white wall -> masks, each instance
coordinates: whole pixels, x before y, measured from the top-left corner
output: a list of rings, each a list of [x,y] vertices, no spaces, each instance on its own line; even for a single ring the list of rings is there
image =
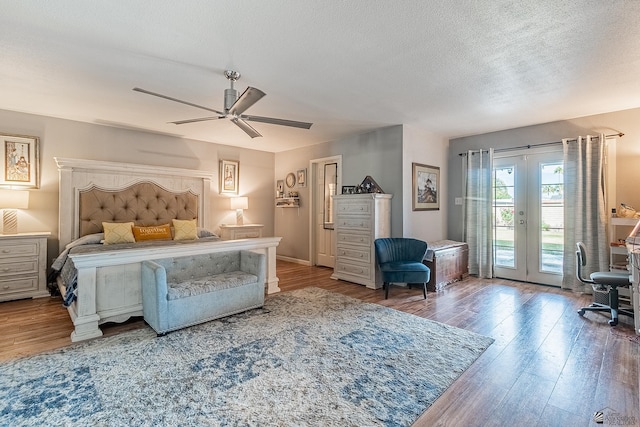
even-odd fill
[[[261,223],[265,225],[264,232],[266,236],[273,236],[274,211],[273,206],[274,154],[266,152],[246,149],[133,130],[0,110],[0,129],[2,133],[36,136],[40,138],[41,188],[30,191],[30,210],[19,212],[19,232],[48,231],[53,235],[48,243],[50,260],[57,255],[58,211],[58,173],[54,157],[61,157],[145,164],[211,171],[217,176],[212,183],[210,215],[207,224],[235,223],[235,213],[229,209],[228,197],[218,194],[218,165],[220,159],[240,161],[240,176],[239,183],[240,195],[249,196],[249,208],[244,212],[245,223]]]
[[[448,142],[446,138],[405,125],[403,129],[403,172],[402,170],[404,191],[402,204],[403,220],[403,236],[416,238],[427,241],[434,241],[446,239],[448,201],[449,195],[447,183],[447,152]],[[412,163],[419,163],[440,168],[440,180],[439,187],[440,209],[436,211],[412,211],[412,190],[413,186]]]

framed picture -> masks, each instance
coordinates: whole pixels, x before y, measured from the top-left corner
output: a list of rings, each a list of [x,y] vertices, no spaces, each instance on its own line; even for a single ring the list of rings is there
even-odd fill
[[[2,173],[0,177],[0,187],[19,187],[23,189],[34,188],[39,188],[39,141],[38,137],[18,135],[6,135],[0,134],[2,155]]]
[[[277,180],[276,187],[276,192],[278,197],[283,197],[284,195],[284,180]]]
[[[238,194],[239,186],[239,161],[221,160],[220,163],[220,194]]]
[[[342,194],[355,194],[356,192],[356,186],[342,186]]]
[[[439,192],[440,174],[440,168],[438,167],[415,163],[412,163],[412,211],[431,210],[439,210],[440,202]]]
[[[293,172],[291,172],[286,176],[285,181],[288,188],[292,188],[295,185],[296,181],[296,174],[295,176]]]
[[[306,185],[307,168],[304,169],[299,169],[297,172],[297,182],[299,187],[305,187]]]

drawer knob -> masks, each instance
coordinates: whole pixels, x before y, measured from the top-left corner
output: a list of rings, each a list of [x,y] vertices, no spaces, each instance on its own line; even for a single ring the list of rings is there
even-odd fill
[[[8,268],[4,268],[3,267],[2,272],[7,272],[11,270]]]
[[[10,286],[6,285],[2,288],[6,290],[7,289],[9,289],[9,287]]]
[[[4,253],[11,253],[11,250],[7,249],[5,249],[1,252]]]

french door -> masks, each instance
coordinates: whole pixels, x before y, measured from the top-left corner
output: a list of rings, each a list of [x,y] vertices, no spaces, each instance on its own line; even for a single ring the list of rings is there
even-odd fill
[[[556,286],[560,286],[562,281],[564,221],[563,155],[561,149],[539,153],[514,155],[495,156],[493,171],[493,238],[494,276],[504,278]]]

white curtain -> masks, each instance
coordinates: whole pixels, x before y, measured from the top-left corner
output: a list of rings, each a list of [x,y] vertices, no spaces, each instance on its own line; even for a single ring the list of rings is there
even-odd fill
[[[493,278],[493,265],[492,204],[493,149],[488,150],[470,151],[466,153],[464,169],[465,173],[464,216],[464,239],[469,248],[469,273],[482,278]]]
[[[579,292],[592,291],[576,279],[576,243],[582,241],[586,246],[588,264],[584,267],[584,272],[603,271],[609,271],[609,246],[606,234],[606,225],[607,217],[605,201],[605,179],[604,166],[606,143],[604,134],[597,136],[589,136],[563,140],[564,160],[564,183],[565,187],[564,234],[563,281],[561,287]]]

